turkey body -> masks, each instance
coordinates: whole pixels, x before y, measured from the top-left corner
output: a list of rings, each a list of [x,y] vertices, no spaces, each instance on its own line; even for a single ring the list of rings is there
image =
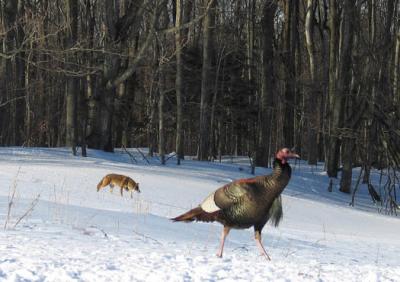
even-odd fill
[[[230,183],[218,189],[207,197],[199,206],[171,220],[176,221],[181,221],[185,222],[198,221],[208,222],[217,221],[224,225],[220,246],[217,256],[222,257],[225,240],[231,228],[240,229],[254,227],[256,243],[262,253],[269,261],[270,259],[261,242],[261,232],[266,223],[270,220],[273,225],[277,226],[282,218],[282,211],[281,194],[289,182],[291,175],[291,168],[287,161],[288,158],[300,157],[296,154],[291,152],[286,147],[277,152],[277,157],[274,162],[273,171],[270,175],[238,180]]]
[[[239,229],[244,229],[254,226],[256,230],[261,230],[271,218],[277,226],[282,216],[281,202],[280,195],[289,182],[291,174],[291,169],[288,163],[282,164],[280,160],[275,160],[273,174],[265,176],[260,176],[253,178],[237,180],[220,188],[210,195],[200,206],[203,211],[193,218],[193,220],[204,221],[217,221],[228,227]],[[209,203],[213,201],[215,206]],[[204,213],[210,214],[210,216]]]

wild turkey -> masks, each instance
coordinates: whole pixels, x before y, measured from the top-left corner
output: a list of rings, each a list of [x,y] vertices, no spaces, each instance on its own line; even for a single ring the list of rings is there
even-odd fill
[[[272,174],[264,176],[258,176],[253,178],[236,180],[218,189],[207,197],[199,206],[171,220],[176,221],[190,222],[195,221],[211,222],[216,221],[224,225],[221,238],[220,247],[217,256],[222,257],[223,250],[225,239],[231,228],[240,229],[245,229],[254,226],[256,244],[262,253],[269,261],[270,259],[263,246],[261,240],[261,232],[266,223],[271,219],[271,223],[277,226],[282,217],[282,207],[280,195],[288,183],[291,176],[291,168],[287,161],[292,158],[299,158],[299,156],[287,148],[283,148],[276,153],[276,157],[274,161]]]

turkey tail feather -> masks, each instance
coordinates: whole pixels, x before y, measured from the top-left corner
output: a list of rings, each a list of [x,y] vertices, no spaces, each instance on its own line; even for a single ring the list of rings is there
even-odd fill
[[[214,221],[217,219],[218,211],[217,212],[209,213],[205,212],[201,207],[197,207],[193,209],[192,209],[185,213],[176,217],[171,219],[171,220],[176,222],[180,221],[187,222],[197,221],[210,222]]]
[[[276,227],[278,226],[283,217],[282,200],[280,194],[274,201],[269,211],[268,217],[270,221],[270,224]]]

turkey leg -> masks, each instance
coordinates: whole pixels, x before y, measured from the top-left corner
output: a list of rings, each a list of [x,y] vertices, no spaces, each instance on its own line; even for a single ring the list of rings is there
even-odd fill
[[[265,250],[265,249],[261,241],[261,232],[257,230],[255,232],[255,237],[256,243],[260,250],[262,256],[263,255],[267,260],[271,260],[271,259]]]
[[[225,240],[225,239],[229,233],[230,229],[229,227],[224,226],[221,236],[220,247],[217,254],[218,257],[222,257],[223,251]]]

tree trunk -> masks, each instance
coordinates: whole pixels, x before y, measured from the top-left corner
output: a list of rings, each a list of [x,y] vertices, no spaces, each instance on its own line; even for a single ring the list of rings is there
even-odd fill
[[[352,64],[352,55],[354,26],[355,8],[355,0],[346,0],[343,9],[343,15],[341,33],[342,42],[340,48],[340,55],[339,68],[338,91],[335,97],[336,106],[334,114],[333,126],[337,126],[333,129],[338,129],[343,125],[344,113],[343,105],[346,99],[350,99],[351,94]],[[340,191],[347,193],[351,192],[352,155],[353,141],[346,137],[343,149],[346,155],[344,161],[344,165],[342,174],[342,178],[344,177],[341,182]]]
[[[22,97],[26,95],[25,82],[26,60],[26,52],[22,50],[15,59],[16,67],[16,97]],[[24,124],[26,108],[26,101],[23,99],[19,99],[16,104],[16,116],[17,130],[16,134],[17,144],[21,144],[24,140],[22,139],[24,130]],[[18,18],[16,24],[17,24],[16,43],[17,48],[23,48],[25,37],[25,32],[23,26],[22,19],[24,15],[25,11],[25,0],[18,0],[17,11]]]
[[[182,31],[180,30],[182,22],[182,0],[176,0],[176,20],[175,25],[177,29],[175,36],[176,60],[176,80],[175,84],[176,92],[177,116],[176,117],[176,143],[175,148],[177,156],[177,164],[180,165],[180,160],[184,158],[183,143],[182,136],[183,138],[183,130],[182,126],[183,120],[183,115],[182,96],[184,87],[183,86],[183,54],[183,49],[181,33]]]
[[[165,150],[166,144],[165,127],[164,123],[165,123],[164,111],[165,97],[167,89],[166,86],[166,64],[162,60],[162,58],[167,56],[165,54],[161,53],[162,49],[162,45],[166,41],[166,37],[163,36],[158,43],[161,46],[156,46],[159,63],[158,67],[159,75],[158,80],[159,78],[159,97],[158,108],[159,122],[158,147],[158,151],[160,158],[161,164],[165,166]],[[169,22],[169,16],[168,12],[167,1],[164,1],[162,7],[163,12],[160,16],[160,28],[165,30],[168,26]]]
[[[305,24],[305,31],[306,45],[309,59],[310,75],[311,86],[307,94],[306,105],[307,135],[307,141],[308,163],[311,165],[316,165],[318,160],[318,141],[319,119],[319,104],[320,96],[318,75],[317,68],[316,48],[314,42],[314,22],[315,0],[307,0],[307,10]]]
[[[77,137],[76,139],[77,125],[77,93],[78,95],[77,79],[74,77],[67,77],[66,94],[66,146],[72,148],[73,155],[76,155]],[[68,31],[68,48],[72,47],[76,44],[78,35],[78,0],[68,0],[67,4],[68,16],[68,22],[69,26]],[[76,63],[75,55],[71,55],[69,59],[70,63]]]
[[[160,83],[158,107],[159,128],[158,129],[158,151],[160,159],[162,165],[165,165],[165,138],[164,117],[164,112],[165,90],[165,79],[162,73],[160,76]]]
[[[353,169],[352,165],[353,161],[352,159],[354,147],[354,140],[350,138],[346,138],[343,140],[342,151],[342,157],[343,165],[340,184],[340,191],[346,193],[351,193],[352,175],[352,169]]]
[[[284,1],[285,8],[284,9],[285,16],[284,31],[284,38],[283,47],[284,51],[285,87],[285,107],[284,130],[284,140],[285,146],[292,147],[294,146],[294,116],[295,106],[296,84],[296,76],[295,57],[297,33],[299,1],[295,0]]]
[[[340,102],[336,97],[336,86],[337,76],[336,72],[337,68],[337,51],[338,42],[337,19],[337,5],[336,0],[330,0],[329,11],[329,26],[330,32],[329,55],[329,116],[330,120],[329,133],[329,139],[327,159],[327,172],[329,177],[337,177],[339,157],[339,140],[337,136],[337,128],[340,122]]]
[[[156,127],[157,129],[156,121],[157,103],[155,97],[158,87],[154,85],[158,84],[157,76],[158,63],[157,65],[154,61],[153,66],[153,70],[152,79],[150,85],[149,95],[148,102],[148,109],[149,121],[147,125],[147,141],[149,145],[148,152],[149,150],[148,156],[153,157],[155,150],[156,152],[157,136],[156,137],[157,133]]]
[[[201,91],[200,114],[199,136],[198,155],[198,160],[207,160],[209,151],[210,139],[210,110],[209,112],[210,97],[213,90],[212,79],[213,44],[213,38],[215,22],[215,14],[216,0],[204,0],[205,7],[209,7],[209,10],[207,11],[203,21],[203,59],[202,74]]]
[[[390,83],[391,85],[390,79],[389,64],[386,62],[390,61],[390,55],[392,48],[392,33],[393,17],[395,5],[395,0],[387,0],[386,2],[385,21],[383,35],[383,41],[381,46],[383,47],[381,53],[381,60],[379,63],[379,82],[378,86],[380,90],[379,95],[389,106],[392,102],[392,100],[386,98],[387,94],[391,92]]]
[[[274,76],[274,69],[273,65],[274,59],[274,51],[273,47],[275,34],[274,33],[274,23],[276,8],[277,8],[274,0],[265,1],[263,8],[262,27],[262,67],[261,88],[261,92],[259,114],[259,131],[256,154],[256,166],[267,166],[269,165],[271,129],[274,103],[274,91],[275,87]]]
[[[216,157],[217,152],[216,143],[216,128],[215,130],[217,120],[216,122],[217,113],[216,115],[217,107],[217,99],[219,91],[219,78],[221,67],[223,68],[225,66],[221,66],[224,55],[224,48],[222,48],[219,53],[216,59],[216,68],[214,86],[214,92],[212,96],[210,120],[210,135],[211,137],[209,149],[209,155],[213,161]],[[223,93],[223,85],[221,88],[221,92]]]
[[[395,103],[395,105],[399,106],[400,100],[400,87],[399,83],[400,63],[400,26],[399,28],[400,22],[400,16],[399,14],[398,29],[396,36],[395,58],[393,73],[393,95]]]
[[[375,65],[375,56],[371,54],[371,55],[367,57],[366,64],[366,90],[367,99],[371,101],[370,106],[368,112],[367,120],[364,122],[365,132],[365,170],[363,182],[368,183],[369,179],[370,171],[373,162],[376,162],[377,156],[376,148],[374,145],[377,141],[376,131],[373,129],[376,128],[376,123],[372,115],[374,108],[376,96],[375,92],[376,88],[376,82],[379,75],[377,69]],[[367,36],[369,45],[371,49],[375,49],[376,35],[376,0],[368,0],[368,31]]]
[[[26,104],[22,97],[26,94],[24,90],[25,82],[25,67],[26,61],[24,49],[22,45],[25,38],[24,30],[22,26],[22,21],[25,5],[24,0],[4,0],[2,4],[1,22],[2,22],[3,54],[12,53],[21,48],[13,58],[2,58],[1,66],[2,92],[2,99],[10,101],[8,115],[8,120],[4,124],[7,128],[7,137],[9,145],[18,145],[22,144],[22,134],[24,131],[25,108]]]

